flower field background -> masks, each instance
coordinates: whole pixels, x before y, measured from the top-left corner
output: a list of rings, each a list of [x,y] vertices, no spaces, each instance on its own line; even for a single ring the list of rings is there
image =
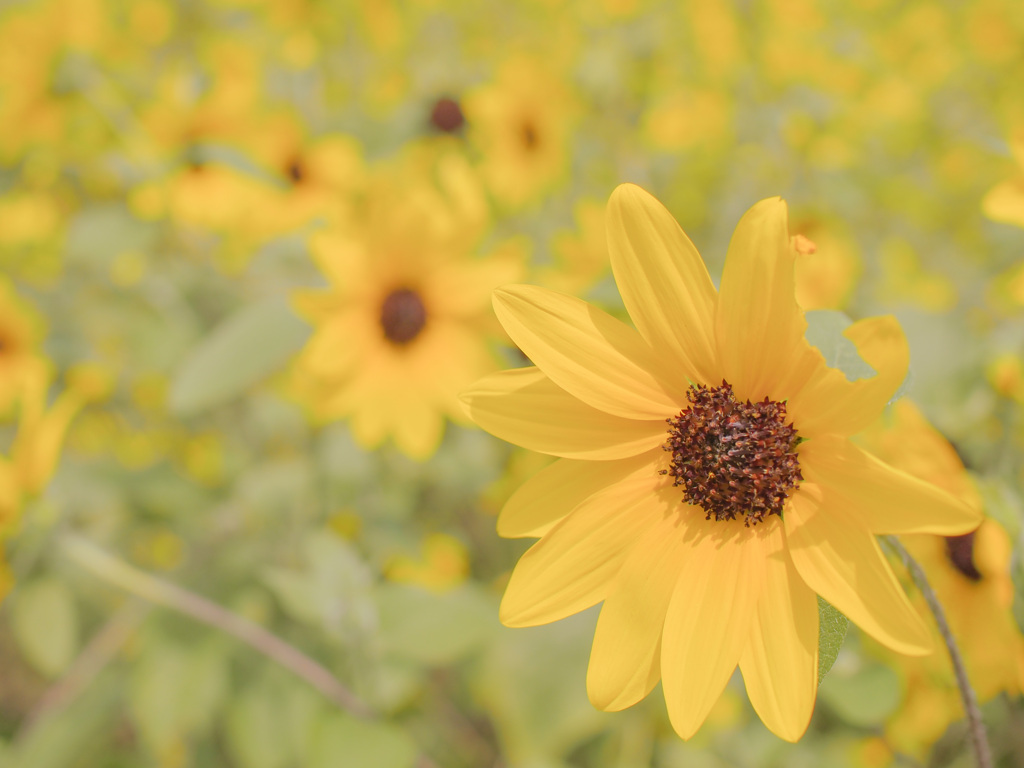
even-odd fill
[[[974,535],[904,537],[944,604],[985,717],[996,766],[1024,766],[1024,64],[1024,6],[1017,0],[932,1],[508,2],[253,0],[0,0],[0,599],[0,765],[15,768],[478,768],[704,768],[973,766],[959,694],[946,650],[918,659],[895,655],[850,625],[824,626],[822,656],[836,662],[822,682],[809,731],[794,745],[773,736],[753,712],[738,674],[692,740],[676,736],[659,695],[619,713],[598,712],[587,700],[587,666],[597,609],[543,627],[506,629],[497,615],[511,569],[532,540],[499,538],[495,519],[512,493],[552,459],[508,445],[471,425],[458,395],[484,374],[527,364],[491,311],[491,290],[519,281],[573,294],[626,319],[609,267],[605,205],[619,182],[634,182],[658,196],[696,245],[717,285],[733,228],[755,201],[778,195],[786,199],[808,339],[852,379],[874,373],[840,331],[863,316],[895,314],[910,341],[911,372],[885,417],[856,439],[882,459],[983,508],[986,520]],[[935,624],[897,557],[891,563],[931,628]]]

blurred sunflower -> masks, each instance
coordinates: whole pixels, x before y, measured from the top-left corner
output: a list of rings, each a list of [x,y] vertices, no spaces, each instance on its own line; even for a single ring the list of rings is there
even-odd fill
[[[296,386],[319,420],[347,418],[355,440],[366,449],[376,448],[389,436],[408,457],[425,460],[440,444],[445,416],[466,424],[457,393],[479,376],[497,367],[487,346],[492,321],[487,310],[492,288],[520,275],[523,255],[517,243],[505,243],[486,259],[470,259],[487,219],[481,191],[466,163],[451,153],[436,162],[437,185],[430,181],[430,164],[421,157],[408,156],[399,168],[377,171],[361,201],[354,203],[353,223],[318,232],[311,240],[312,255],[332,285],[326,292],[304,292],[295,297],[296,307],[317,327],[298,363]]]
[[[1018,173],[1012,178],[1002,182],[990,190],[983,199],[982,208],[985,215],[996,221],[1024,227],[1024,133],[1010,141],[1010,148],[1018,167]]]
[[[1014,590],[1010,574],[1011,543],[1008,535],[995,520],[985,519],[977,530],[958,536],[917,535],[904,537],[903,543],[925,570],[929,580],[944,607],[979,701],[985,702],[1003,691],[1014,697],[1024,689],[1024,640],[1011,612]],[[975,508],[982,508],[978,490],[952,445],[925,418],[913,403],[903,398],[858,437],[859,444],[890,465],[944,489]],[[899,710],[890,718],[887,728],[894,746],[918,755],[938,739],[951,722],[964,717],[959,693],[947,653],[920,659],[895,659],[907,682],[907,693]],[[916,607],[923,617],[929,611],[921,599]]]
[[[45,374],[46,365],[39,348],[41,324],[30,306],[20,299],[9,281],[0,276],[0,414],[7,414],[18,399],[39,382]]]
[[[785,204],[778,198],[761,201],[741,219],[729,247],[720,292],[716,292],[700,256],[667,210],[639,187],[623,184],[612,195],[608,210],[610,263],[627,310],[638,331],[574,297],[531,286],[509,286],[494,292],[495,311],[510,337],[536,365],[486,377],[463,395],[468,413],[481,427],[510,442],[562,458],[523,485],[502,510],[498,531],[507,536],[542,536],[516,565],[501,606],[501,620],[512,627],[550,623],[603,601],[586,678],[589,698],[601,710],[619,710],[638,702],[661,678],[671,723],[683,739],[695,734],[739,664],[750,700],[766,726],[785,740],[798,740],[809,722],[817,691],[818,593],[885,646],[918,656],[933,650],[930,633],[906,597],[874,538],[874,534],[963,533],[978,525],[978,513],[950,494],[879,461],[847,439],[876,419],[905,376],[910,352],[894,317],[863,319],[845,332],[878,375],[851,382],[803,338],[807,323],[795,298],[794,260]]]
[[[568,88],[545,63],[529,58],[516,56],[502,66],[495,81],[467,94],[462,106],[470,138],[482,154],[481,172],[496,200],[504,207],[516,209],[534,202],[565,178],[568,168],[568,137],[574,115],[573,102]]]

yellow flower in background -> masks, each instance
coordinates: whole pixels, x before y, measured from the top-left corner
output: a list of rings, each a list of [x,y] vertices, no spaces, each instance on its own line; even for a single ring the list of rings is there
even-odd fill
[[[989,191],[982,201],[982,209],[986,216],[996,221],[1024,227],[1024,132],[1010,140],[1010,147],[1013,157],[1017,164],[1017,173],[1014,177],[999,184]]]
[[[568,169],[569,133],[574,116],[572,96],[566,84],[543,61],[517,56],[505,62],[499,71],[496,80],[467,94],[462,105],[470,138],[482,155],[481,172],[494,198],[504,207],[518,209],[536,201],[565,179]]]
[[[42,332],[41,323],[30,306],[19,297],[10,281],[0,275],[0,414],[7,414],[19,398],[23,397],[30,389],[38,385],[46,373],[46,363],[41,354],[40,345]]]
[[[503,327],[536,366],[487,376],[462,396],[476,423],[507,441],[561,458],[525,484],[504,507],[497,525],[501,535],[542,537],[517,563],[501,605],[501,621],[513,627],[553,622],[603,601],[587,676],[588,695],[598,709],[619,710],[637,703],[661,680],[672,725],[684,739],[695,734],[739,664],[754,708],[771,731],[792,742],[804,734],[817,689],[818,593],[887,647],[913,656],[930,653],[933,643],[880,550],[873,535],[918,532],[960,534],[977,526],[978,513],[946,492],[890,467],[856,447],[847,438],[875,420],[906,374],[910,351],[894,317],[863,319],[845,332],[878,375],[851,382],[806,341],[803,312],[795,300],[794,261],[785,205],[778,197],[757,203],[740,221],[730,243],[720,290],[716,292],[699,254],[668,211],[640,187],[622,184],[612,195],[607,213],[612,272],[636,330],[576,298],[532,286],[509,286],[495,291],[494,308]]]
[[[608,270],[608,255],[604,204],[595,200],[586,199],[578,201],[574,207],[574,216],[577,226],[577,231],[560,231],[552,238],[551,247],[555,263],[539,268],[536,273],[536,280],[545,287],[574,294],[587,293]]]
[[[851,299],[863,269],[862,260],[854,241],[841,225],[811,216],[795,219],[791,228],[803,238],[797,244],[798,257],[795,264],[796,294],[797,301],[804,310],[843,309]]]
[[[299,361],[296,386],[319,420],[347,419],[355,440],[366,449],[376,448],[388,437],[409,457],[422,460],[433,454],[441,441],[445,417],[466,422],[456,395],[473,380],[496,367],[487,343],[491,332],[488,305],[491,289],[521,274],[523,253],[516,243],[501,245],[488,258],[472,258],[487,219],[480,188],[466,163],[457,154],[445,154],[432,165],[422,156],[409,155],[397,167],[376,172],[361,203],[356,205],[353,223],[318,232],[311,240],[312,255],[331,284],[326,292],[304,292],[296,297],[296,306],[317,327]],[[428,169],[437,179],[437,187],[429,181]]]
[[[980,701],[987,701],[1002,691],[1012,696],[1024,691],[1024,640],[1012,614],[1014,588],[1010,577],[1011,541],[999,523],[987,518],[976,531],[958,536],[915,535],[905,537],[902,542],[924,569],[947,614],[950,627],[962,653],[972,685]],[[894,404],[881,419],[857,437],[861,445],[888,464],[948,491],[974,508],[981,509],[981,496],[952,445],[931,425],[913,403],[905,399]],[[935,742],[950,723],[964,716],[953,671],[947,653],[938,653],[924,659],[894,659],[907,680],[907,693],[900,708],[886,726],[897,748],[918,754]],[[922,616],[928,616],[928,607],[918,598],[916,607]]]

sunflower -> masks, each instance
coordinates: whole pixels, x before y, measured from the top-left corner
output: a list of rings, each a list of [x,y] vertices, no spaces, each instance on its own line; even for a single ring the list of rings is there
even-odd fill
[[[644,698],[661,679],[671,722],[682,738],[693,736],[739,665],[751,703],[767,726],[785,740],[796,741],[807,728],[817,691],[818,594],[884,645],[905,654],[924,655],[934,648],[929,631],[905,595],[875,539],[875,534],[964,533],[978,524],[976,511],[946,492],[879,461],[847,439],[876,418],[906,375],[910,351],[894,317],[862,319],[844,332],[878,374],[851,382],[806,341],[804,314],[795,300],[794,259],[785,203],[776,197],[758,203],[740,220],[728,250],[720,291],[715,290],[700,256],[667,210],[638,186],[621,185],[612,194],[607,215],[611,269],[636,330],[576,298],[533,286],[503,286],[492,298],[499,321],[535,366],[490,375],[462,395],[474,422],[507,441],[561,458],[521,487],[501,511],[498,532],[509,537],[541,536],[514,568],[499,613],[506,626],[530,626],[557,620],[603,601],[590,659],[586,686],[591,702],[601,710],[621,710]]]
[[[523,253],[516,242],[499,244],[489,258],[471,258],[486,221],[483,197],[467,165],[454,153],[431,162],[411,152],[397,168],[377,170],[361,200],[355,201],[353,222],[340,223],[311,237],[311,253],[331,284],[327,291],[305,291],[296,296],[296,307],[317,328],[298,361],[296,386],[317,420],[347,419],[356,442],[370,450],[390,437],[406,455],[422,461],[437,450],[446,417],[468,424],[458,402],[458,392],[478,377],[497,368],[488,347],[491,325],[487,305],[492,288],[520,275]]]
[[[531,204],[560,184],[567,174],[569,137],[575,109],[570,90],[551,69],[550,63],[523,56],[515,56],[503,64],[494,82],[482,86],[466,95],[463,111],[470,139],[482,154],[481,172],[496,200],[504,207],[515,210]]]
[[[961,650],[969,676],[979,700],[984,702],[1003,692],[1013,696],[1024,690],[1024,641],[1012,611],[1014,589],[1010,573],[1011,539],[997,521],[986,518],[976,530],[960,536],[913,535],[902,539],[905,546],[926,571],[928,579],[944,607],[953,634]],[[977,487],[954,448],[927,420],[914,403],[904,398],[892,406],[877,422],[858,436],[858,442],[877,457],[912,475],[935,484],[980,510],[982,503]],[[907,683],[905,699],[886,725],[893,745],[918,755],[942,735],[950,723],[964,716],[950,660],[946,654],[935,654],[925,659],[895,659]],[[920,600],[917,609],[924,616],[928,607]]]

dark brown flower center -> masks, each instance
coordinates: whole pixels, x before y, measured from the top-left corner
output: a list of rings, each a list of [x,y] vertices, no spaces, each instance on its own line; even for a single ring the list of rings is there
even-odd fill
[[[524,148],[528,151],[534,151],[538,146],[540,139],[537,129],[532,121],[528,120],[521,125],[520,132],[520,137]]]
[[[975,582],[982,580],[983,575],[977,568],[973,560],[975,537],[975,531],[962,535],[945,537],[946,553],[949,560],[956,570],[969,580]]]
[[[286,169],[286,174],[293,185],[297,185],[303,182],[306,177],[306,172],[300,157],[293,157],[290,161]]]
[[[425,326],[427,318],[427,312],[421,297],[416,291],[406,288],[399,288],[388,294],[382,303],[380,315],[380,323],[385,336],[393,344],[404,345],[416,338]]]
[[[682,486],[684,499],[705,511],[706,519],[731,520],[743,517],[747,526],[763,521],[766,516],[781,513],[789,492],[799,487],[802,476],[795,448],[798,442],[797,430],[790,424],[786,425],[786,404],[767,399],[754,403],[736,401],[730,384],[724,381],[720,387],[691,386],[687,393],[690,406],[669,420],[669,438],[663,449],[672,453],[671,468],[662,472],[673,477],[675,486]]]
[[[456,100],[448,97],[442,97],[436,102],[431,112],[430,121],[435,128],[446,133],[455,133],[465,124],[465,118],[459,104]]]

